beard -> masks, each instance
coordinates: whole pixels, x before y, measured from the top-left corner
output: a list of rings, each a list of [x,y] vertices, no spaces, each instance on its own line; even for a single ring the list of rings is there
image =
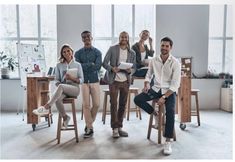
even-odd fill
[[[165,50],[161,50],[161,54],[164,55],[170,54],[169,53],[169,51]]]

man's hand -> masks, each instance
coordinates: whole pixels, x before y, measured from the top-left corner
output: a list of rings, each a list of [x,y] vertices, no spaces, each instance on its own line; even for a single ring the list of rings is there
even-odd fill
[[[121,70],[117,67],[112,67],[112,71],[115,73],[117,73]]]
[[[157,105],[163,105],[165,103],[165,99],[162,97],[160,98],[159,99],[157,103],[159,104]]]
[[[131,72],[131,68],[127,69],[125,70],[129,75]]]
[[[142,92],[147,93],[150,88],[150,86],[149,82],[145,82],[144,87],[142,90]]]

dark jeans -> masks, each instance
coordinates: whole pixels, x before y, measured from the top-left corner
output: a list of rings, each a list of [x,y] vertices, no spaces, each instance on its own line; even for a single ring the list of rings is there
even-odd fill
[[[113,83],[109,85],[110,95],[111,113],[111,127],[114,128],[121,128],[123,125],[123,119],[126,105],[127,101],[128,93],[129,89],[129,85],[127,81],[123,82],[119,82],[115,81]],[[119,98],[119,104],[117,101],[118,94],[120,91]],[[118,110],[117,107],[118,103],[119,105]]]
[[[173,134],[175,118],[175,110],[176,98],[176,94],[175,92],[169,96],[166,100],[165,103],[166,114],[166,119],[165,132],[164,137],[169,138],[173,138]],[[160,91],[156,93],[153,89],[151,89],[147,92],[149,93],[143,93],[143,92],[136,96],[134,99],[135,104],[141,108],[149,114],[152,114],[154,110],[154,108],[146,101],[151,101],[151,100],[160,98],[162,96],[161,89]]]
[[[133,76],[138,77],[145,77],[148,70],[149,69],[137,69],[133,75]]]

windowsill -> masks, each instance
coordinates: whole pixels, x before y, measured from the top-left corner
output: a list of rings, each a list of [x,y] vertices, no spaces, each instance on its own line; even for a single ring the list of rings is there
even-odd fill
[[[5,79],[0,78],[0,80],[20,80],[20,78],[18,77],[11,77],[13,78]]]

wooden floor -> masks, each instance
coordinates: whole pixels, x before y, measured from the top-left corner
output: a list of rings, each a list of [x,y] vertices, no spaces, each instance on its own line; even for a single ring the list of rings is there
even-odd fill
[[[124,129],[129,133],[129,137],[126,138],[112,139],[112,131],[110,127],[110,115],[107,116],[107,120],[104,126],[101,120],[101,113],[98,114],[94,127],[95,132],[93,137],[89,139],[83,139],[84,127],[84,120],[80,120],[80,113],[77,113],[79,134],[80,143],[76,143],[74,137],[74,132],[62,132],[61,140],[61,144],[58,145],[56,140],[57,116],[55,112],[53,116],[54,122],[51,127],[47,127],[46,123],[41,123],[36,127],[36,131],[32,131],[32,126],[24,121],[22,121],[22,115],[16,115],[16,113],[1,112],[1,159],[232,159],[233,155],[233,132],[232,130],[233,114],[218,110],[214,110],[212,111],[201,111],[201,126],[197,128],[196,117],[193,117],[192,123],[186,123],[186,128],[183,132],[179,127],[179,122],[175,122],[177,141],[172,143],[173,153],[169,156],[164,156],[162,153],[163,145],[157,144],[157,132],[153,130],[151,140],[147,140],[147,128],[149,117],[146,113],[142,112],[142,120],[137,119],[133,111],[131,114],[130,121],[124,120]]]

